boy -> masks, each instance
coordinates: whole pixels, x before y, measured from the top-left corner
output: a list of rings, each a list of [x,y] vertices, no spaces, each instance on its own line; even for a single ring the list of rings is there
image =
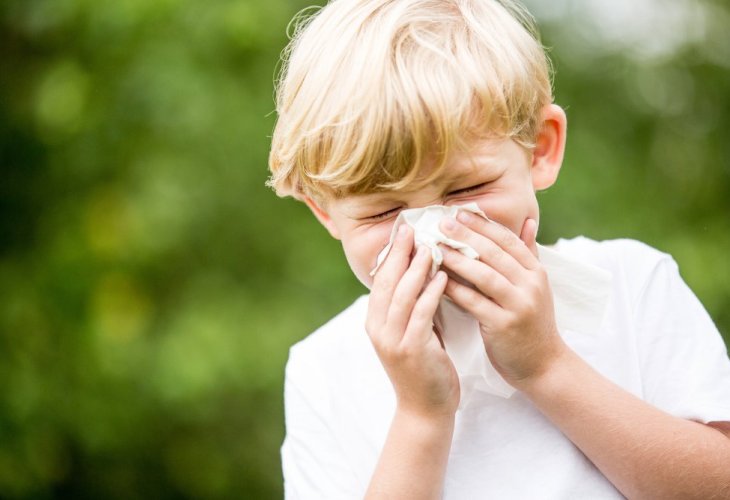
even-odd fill
[[[293,498],[621,498],[730,498],[730,362],[715,326],[680,278],[673,259],[634,241],[562,240],[554,247],[563,264],[546,263],[535,242],[539,218],[535,193],[554,184],[563,159],[567,117],[552,101],[548,64],[529,14],[515,2],[491,0],[334,0],[296,33],[277,93],[279,117],[272,143],[270,183],[281,194],[300,198],[342,246],[352,271],[371,292],[291,350],[285,386],[287,435],[282,450],[286,495]],[[478,323],[479,346],[502,378],[517,391],[508,398],[478,390],[462,400],[465,383],[443,347],[454,333],[433,326],[445,296]],[[431,252],[414,244],[412,228],[401,224],[382,264],[370,275],[400,212],[434,205],[459,206],[474,202],[488,219],[464,210],[439,222],[444,235],[476,250],[476,260],[442,245],[442,269],[431,277]],[[580,304],[580,296],[600,286],[603,273],[611,276],[605,308],[593,313]],[[556,302],[567,293],[578,299],[561,312],[567,321],[586,316],[588,327],[556,321]]]

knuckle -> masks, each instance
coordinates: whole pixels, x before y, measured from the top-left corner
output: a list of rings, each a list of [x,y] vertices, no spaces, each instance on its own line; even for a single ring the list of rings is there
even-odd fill
[[[379,290],[390,290],[394,289],[397,283],[396,280],[389,276],[383,274],[379,275],[376,275],[376,279],[374,281],[374,288],[376,285]]]
[[[531,296],[536,297],[541,296],[546,287],[548,283],[547,275],[544,269],[540,269],[528,283],[528,290]]]
[[[378,341],[379,342],[374,342],[374,346],[380,357],[385,360],[388,361],[396,359],[397,353],[394,345],[390,342]]]
[[[544,267],[545,266],[539,265],[533,270],[534,274],[540,282],[547,282],[548,277],[547,272]]]
[[[387,348],[387,352],[390,360],[394,362],[401,363],[408,357],[409,352],[407,348],[398,343],[390,342]]]
[[[424,311],[425,307],[423,297],[422,295],[419,300],[417,300],[413,306],[411,313],[411,320],[418,319],[424,315]]]
[[[391,298],[389,306],[390,311],[389,316],[395,311],[400,311],[403,307],[406,301],[404,299],[403,294],[396,290]]]
[[[381,328],[374,328],[373,327],[366,329],[371,342],[376,349],[379,349],[382,345]]]
[[[484,283],[488,285],[493,285],[495,281],[495,273],[491,265],[487,265],[485,266],[480,266],[479,271],[479,279]]]
[[[379,324],[379,322],[372,318],[367,318],[365,324],[365,328],[366,332],[371,339],[375,339],[377,332],[381,329],[382,325]]]
[[[507,251],[513,250],[517,244],[517,242],[521,242],[518,237],[507,228],[502,228],[499,235],[498,239],[498,243],[500,247]]]
[[[403,243],[402,244],[394,246],[391,251],[391,255],[388,256],[393,260],[398,259],[402,259],[409,254],[411,250],[410,246]]]
[[[453,238],[458,241],[465,242],[472,242],[479,233],[466,226],[462,224],[457,224],[453,231]]]
[[[479,302],[477,293],[470,289],[465,289],[463,300],[468,309],[475,309],[479,306]]]
[[[499,247],[495,245],[489,245],[484,252],[484,259],[492,263],[498,263],[503,256],[503,253]]]
[[[533,299],[526,302],[525,307],[525,313],[530,316],[533,316],[538,313],[540,309],[540,305],[539,301],[534,298]]]
[[[516,311],[512,311],[504,316],[503,320],[501,325],[503,330],[513,330],[519,327],[521,320],[522,314]]]
[[[527,316],[531,316],[535,314],[539,309],[539,301],[537,297],[533,294],[525,294],[519,304],[519,308],[518,310],[519,314],[517,317]]]
[[[402,346],[398,349],[398,357],[402,360],[407,360],[413,358],[416,354],[416,347],[411,345],[407,344]]]
[[[529,279],[524,283],[523,288],[525,300],[530,300],[538,295],[539,295],[541,287],[538,280],[534,279]]]
[[[493,333],[495,327],[493,322],[488,324],[486,323],[480,323],[479,328],[484,342],[487,344],[489,340]]]
[[[369,319],[367,319],[365,323],[365,329],[369,337],[373,337],[374,328],[373,321]]]
[[[485,287],[489,289],[493,289],[496,285],[496,279],[495,272],[491,268],[486,266],[482,266],[478,275],[478,279]]]

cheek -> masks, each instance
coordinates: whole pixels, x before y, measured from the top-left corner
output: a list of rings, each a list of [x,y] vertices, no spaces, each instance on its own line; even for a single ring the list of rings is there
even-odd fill
[[[348,249],[347,253],[348,261],[352,267],[355,267],[359,269],[369,269],[371,266],[371,262],[375,257],[372,256],[372,251],[361,245],[355,245]]]
[[[342,241],[344,251],[348,262],[352,270],[358,279],[366,286],[370,288],[372,284],[372,279],[369,275],[370,271],[375,267],[378,255],[388,243],[390,236],[390,228],[393,224],[387,225],[383,224],[382,227],[372,227],[351,238]]]
[[[525,191],[517,193],[513,192],[507,193],[493,194],[482,198],[476,202],[483,212],[492,220],[508,228],[516,234],[520,233],[525,220],[529,218],[537,219],[539,213],[536,199],[532,191]]]

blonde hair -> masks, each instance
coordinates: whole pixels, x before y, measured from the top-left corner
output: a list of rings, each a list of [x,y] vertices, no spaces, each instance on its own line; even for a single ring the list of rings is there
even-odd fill
[[[334,0],[314,13],[308,8],[293,19],[294,35],[285,52],[276,96],[278,119],[273,135],[269,163],[272,175],[268,183],[281,196],[337,196],[386,190],[415,189],[439,175],[454,150],[465,151],[472,140],[482,137],[509,137],[527,148],[533,147],[540,122],[540,109],[552,101],[550,67],[532,16],[518,3],[511,0]],[[423,165],[429,165],[426,176]]]

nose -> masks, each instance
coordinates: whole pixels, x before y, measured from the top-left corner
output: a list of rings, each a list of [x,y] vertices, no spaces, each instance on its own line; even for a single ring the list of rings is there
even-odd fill
[[[435,186],[427,187],[420,190],[417,197],[413,199],[408,208],[421,208],[436,205],[444,205],[446,202],[446,196],[439,188]]]

